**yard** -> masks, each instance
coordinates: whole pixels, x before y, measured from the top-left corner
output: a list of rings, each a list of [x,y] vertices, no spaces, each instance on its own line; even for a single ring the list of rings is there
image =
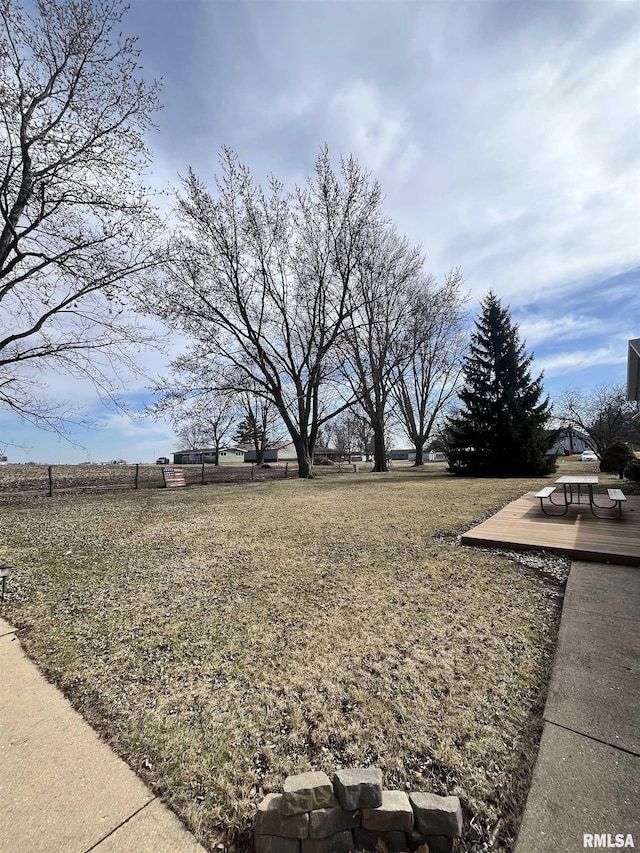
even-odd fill
[[[559,613],[558,597],[550,594],[548,582],[503,556],[452,545],[433,537],[464,525],[542,481],[457,479],[446,474],[444,463],[422,469],[330,476],[313,481],[286,480],[52,499],[4,508],[0,556],[16,564],[1,613],[18,628],[24,647],[75,706],[210,850],[221,840],[246,851],[255,806],[266,792],[278,789],[286,773],[374,764],[384,769],[386,786],[459,795],[463,802],[468,849],[494,835],[496,849],[511,850],[535,759]]]

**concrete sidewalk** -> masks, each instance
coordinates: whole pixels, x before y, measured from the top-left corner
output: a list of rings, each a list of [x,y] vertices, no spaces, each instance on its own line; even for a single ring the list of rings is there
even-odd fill
[[[591,846],[616,846],[617,835],[626,841],[631,833],[635,848],[640,847],[640,568],[573,561],[566,590],[558,643],[544,716],[545,722],[539,753],[516,847],[516,853],[575,853]],[[583,838],[585,834],[601,836],[597,844]]]
[[[0,852],[5,853],[129,853],[206,853],[170,810],[156,798],[128,766],[112,752],[55,687],[48,682],[25,654],[10,625],[0,618]]]

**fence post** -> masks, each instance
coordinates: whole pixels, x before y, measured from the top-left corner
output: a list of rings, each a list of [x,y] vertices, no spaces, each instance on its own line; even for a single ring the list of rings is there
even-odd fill
[[[201,474],[201,484],[204,485],[205,483],[205,464],[203,461],[202,465]]]
[[[252,463],[251,468],[251,481],[255,480],[254,479],[254,466]]]
[[[286,462],[285,467],[285,478],[288,478],[288,462]]]
[[[136,463],[135,470],[135,480],[134,487],[136,490],[140,487],[138,485],[139,477],[139,465],[140,464]]]
[[[49,464],[48,468],[49,490],[49,497],[52,497],[53,493],[53,483],[52,470],[53,466]]]

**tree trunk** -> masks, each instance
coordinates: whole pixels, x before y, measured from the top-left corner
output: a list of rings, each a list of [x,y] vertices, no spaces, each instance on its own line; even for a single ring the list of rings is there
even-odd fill
[[[385,472],[388,470],[384,430],[383,424],[373,424],[374,436],[374,463],[373,472]]]
[[[312,457],[308,445],[308,440],[303,437],[294,438],[294,445],[296,450],[298,465],[298,477],[304,479],[309,479],[314,478]]]
[[[264,453],[262,449],[262,442],[257,429],[255,426],[255,420],[254,422],[254,427],[252,433],[252,440],[253,446],[255,453],[255,464],[258,466],[262,465],[264,461]]]
[[[423,443],[421,442],[415,442],[415,466],[424,466]]]

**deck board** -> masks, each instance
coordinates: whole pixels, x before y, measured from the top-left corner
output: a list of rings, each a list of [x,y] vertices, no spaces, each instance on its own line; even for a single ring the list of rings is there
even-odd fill
[[[574,559],[640,566],[640,497],[629,496],[623,508],[622,517],[615,519],[599,519],[594,517],[590,511],[588,504],[573,504],[565,516],[551,517],[544,514],[533,491],[509,504],[490,518],[470,530],[462,536],[462,544],[471,546],[508,547],[518,550],[535,550],[542,549],[564,554]]]

